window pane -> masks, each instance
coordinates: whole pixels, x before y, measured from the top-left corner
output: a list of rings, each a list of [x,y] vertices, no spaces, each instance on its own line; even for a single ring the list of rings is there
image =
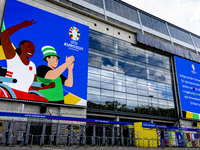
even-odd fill
[[[100,88],[100,82],[99,81],[89,80],[88,81],[88,86],[96,87]]]
[[[127,94],[127,99],[132,100],[137,100],[137,95]]]
[[[87,91],[88,89],[88,93],[99,95],[100,95],[100,89],[96,88],[88,87]]]
[[[114,97],[119,98],[126,99],[126,93],[116,92],[114,92]]]
[[[101,95],[106,96],[113,97],[113,91],[105,90],[101,89]]]

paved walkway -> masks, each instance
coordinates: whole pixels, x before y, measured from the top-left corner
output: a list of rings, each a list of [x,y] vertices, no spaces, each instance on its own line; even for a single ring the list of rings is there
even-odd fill
[[[86,148],[84,147],[79,147],[77,148],[76,146],[70,147],[63,147],[63,146],[59,148],[60,147],[54,147],[56,146],[50,147],[52,148],[45,146],[41,147],[41,148],[38,146],[33,145],[33,146],[31,149],[30,146],[24,146],[20,148],[20,146],[18,145],[10,148],[9,146],[2,147],[4,146],[0,146],[0,149],[7,149],[24,150],[62,150],[66,149],[71,150],[119,150],[117,149],[122,150],[189,150],[189,148],[178,148],[174,147],[168,148],[169,147],[164,148],[164,149],[160,147],[156,148],[144,148],[128,147],[130,148],[124,147],[125,148],[121,147],[99,147],[101,148],[97,147],[91,147],[87,146]],[[193,150],[200,150],[200,148],[190,148],[190,150],[192,149]]]

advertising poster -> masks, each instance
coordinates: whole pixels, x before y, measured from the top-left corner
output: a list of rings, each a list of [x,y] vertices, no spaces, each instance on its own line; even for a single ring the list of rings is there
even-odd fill
[[[183,117],[185,117],[191,119],[199,119],[200,109],[200,64],[194,62],[175,56],[176,71],[177,75],[178,85],[179,93],[181,108],[183,112]]]
[[[59,16],[54,14],[15,0],[7,0],[1,31],[0,60],[0,97],[3,98],[19,99],[24,100],[45,102],[49,103],[77,105],[86,106],[87,102],[87,84],[88,62],[89,27],[71,20]]]

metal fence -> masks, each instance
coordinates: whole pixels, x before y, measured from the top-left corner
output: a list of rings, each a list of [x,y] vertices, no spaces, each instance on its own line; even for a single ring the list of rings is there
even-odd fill
[[[128,148],[132,147],[147,148],[170,148],[174,147],[191,148],[200,148],[200,139],[196,140],[191,140],[191,145],[188,145],[188,141],[186,140],[179,140],[175,141],[178,143],[182,143],[182,145],[173,145],[172,147],[171,143],[174,141],[170,139],[167,139],[167,143],[164,143],[164,140],[154,139],[140,139],[130,138],[110,137],[98,137],[88,136],[82,137],[84,136],[77,137],[80,139],[75,142],[70,141],[71,137],[70,136],[62,135],[56,136],[50,135],[46,136],[40,135],[29,135],[27,138],[27,135],[9,134],[4,135],[7,137],[3,138],[1,134],[0,139],[0,147],[10,147],[10,148],[18,146],[19,147],[29,147],[31,148],[36,145],[40,147],[40,148],[45,147],[53,148],[54,147],[60,147],[58,148],[69,147],[74,146],[78,148],[81,147],[100,147],[98,148],[105,147],[112,147],[120,148],[118,147]],[[22,136],[21,141],[17,142],[16,143],[18,136]],[[91,142],[89,143],[86,141],[90,140]],[[192,145],[196,142],[196,146]]]
[[[119,147],[128,148],[132,147],[147,148],[169,148],[173,147],[190,148],[200,148],[200,135],[195,139],[190,138],[189,140],[185,138],[181,139],[179,138],[169,139],[169,137],[163,138],[159,136],[155,139],[149,139],[135,138],[134,132],[134,128],[130,128],[127,126],[112,125],[104,124],[93,124],[65,123],[40,122],[26,121],[12,121],[4,120],[2,128],[0,128],[0,147],[28,147],[32,148],[36,146],[39,147],[50,147],[48,148],[63,147],[86,147],[113,147],[117,148]],[[187,132],[182,131],[182,135]]]

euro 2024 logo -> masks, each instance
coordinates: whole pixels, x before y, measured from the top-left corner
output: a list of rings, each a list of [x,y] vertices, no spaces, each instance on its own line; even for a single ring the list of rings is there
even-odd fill
[[[192,67],[192,71],[190,71],[194,74],[198,73],[196,72],[195,71],[195,67],[193,63],[191,66]]]
[[[75,27],[71,27],[69,30],[69,35],[72,40],[78,41],[80,38],[80,33],[79,29]]]
[[[80,38],[80,32],[78,28],[76,27],[70,27],[69,30],[69,36],[72,40],[71,39],[70,43],[65,42],[64,45],[68,47],[69,49],[73,50],[78,51],[82,50],[83,52],[83,47],[78,46],[78,42],[77,42]]]

